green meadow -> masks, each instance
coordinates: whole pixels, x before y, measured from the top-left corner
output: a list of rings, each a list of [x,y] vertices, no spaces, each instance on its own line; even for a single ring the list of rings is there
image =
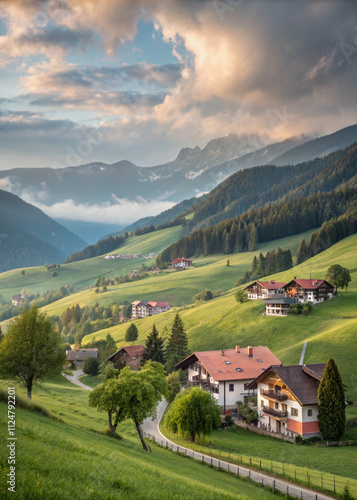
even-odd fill
[[[107,422],[104,415],[87,406],[88,392],[72,385],[63,378],[45,383],[34,391],[33,401],[44,405],[62,421],[52,419],[35,412],[16,407],[17,460],[16,465],[16,499],[33,500],[45,498],[71,500],[75,498],[92,499],[96,498],[105,499],[187,499],[262,499],[261,487],[196,462],[153,444],[150,455],[142,449],[136,431],[131,423],[126,422],[120,426],[121,440],[114,439],[101,434]],[[3,445],[0,454],[1,473],[0,482],[0,498],[12,498],[13,493],[7,491],[6,476],[8,470],[6,449]],[[7,435],[6,419],[2,418],[0,422],[0,438],[5,442]],[[264,499],[274,499],[271,492],[264,489]],[[2,415],[6,413],[6,404],[0,401],[0,411]],[[17,387],[17,394],[24,394],[23,390]]]

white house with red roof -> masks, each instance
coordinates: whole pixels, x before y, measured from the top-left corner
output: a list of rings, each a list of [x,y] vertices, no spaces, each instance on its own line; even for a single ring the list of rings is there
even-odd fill
[[[166,311],[172,308],[171,307],[168,302],[143,301],[134,301],[132,304],[132,318],[141,318],[155,315]]]
[[[280,360],[266,346],[241,348],[237,346],[233,349],[228,349],[213,351],[194,352],[175,366],[176,370],[181,369],[185,371],[188,383],[192,385],[198,385],[212,393],[224,410],[234,408],[237,401],[244,401],[250,395],[254,395],[253,391],[249,392],[248,388],[249,384],[271,365],[281,364]]]
[[[287,284],[284,282],[278,282],[274,280],[271,280],[267,282],[261,281],[255,281],[243,289],[248,291],[248,299],[266,299],[270,298],[283,297],[285,293],[284,286]]]
[[[319,279],[299,279],[295,278],[283,286],[286,298],[287,297],[293,298],[302,303],[310,302],[314,304],[317,304],[324,301],[324,300],[333,298],[336,293],[336,288],[325,280]]]
[[[192,261],[188,259],[184,258],[176,258],[171,261],[172,266],[176,268],[182,269],[185,268],[192,267]]]

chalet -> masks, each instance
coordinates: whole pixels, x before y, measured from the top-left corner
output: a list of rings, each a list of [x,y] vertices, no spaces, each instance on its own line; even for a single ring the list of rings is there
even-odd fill
[[[332,285],[325,280],[317,279],[298,279],[296,277],[284,286],[285,296],[294,298],[303,303],[310,302],[314,304],[322,302],[327,298],[329,299],[334,297],[336,290]]]
[[[122,347],[107,359],[108,362],[112,362],[115,368],[119,369],[125,366],[129,366],[133,370],[139,370],[143,363],[145,357],[146,351],[145,347],[141,345],[133,345],[131,346],[126,346]]]
[[[12,305],[17,306],[22,305],[24,302],[25,296],[22,294],[17,294],[13,296],[11,300],[12,304]]]
[[[290,297],[279,297],[275,298],[270,298],[264,300],[266,307],[266,315],[283,316],[287,316],[290,312],[291,306],[297,302],[297,299]]]
[[[218,404],[223,407],[224,411],[228,408],[235,408],[236,401],[246,401],[249,395],[254,395],[254,391],[248,394],[248,388],[249,384],[272,364],[280,364],[279,359],[265,346],[241,348],[237,346],[233,349],[229,349],[213,351],[195,352],[179,363],[175,367],[176,370],[181,369],[186,372],[187,382],[191,385],[198,385],[212,393],[217,400]]]
[[[142,301],[134,301],[132,304],[132,318],[141,318],[155,315],[166,311],[172,308],[167,302]]]
[[[175,268],[184,269],[190,267],[192,267],[192,261],[188,259],[184,258],[176,258],[171,261],[172,266]]]
[[[98,349],[96,348],[89,348],[85,349],[80,349],[66,350],[66,357],[69,363],[71,363],[75,368],[79,368],[83,366],[84,360],[89,357],[91,357],[97,359],[98,355]]]
[[[248,387],[257,391],[259,421],[258,426],[273,433],[283,434],[293,437],[300,435],[304,438],[319,436],[317,391],[326,364],[312,364],[308,365],[294,365],[290,366],[276,365],[271,366],[257,377]]]
[[[264,299],[271,298],[280,297],[284,296],[285,290],[284,292],[283,286],[287,284],[282,282],[277,282],[273,280],[266,282],[260,281],[256,281],[243,289],[248,291],[248,299]]]

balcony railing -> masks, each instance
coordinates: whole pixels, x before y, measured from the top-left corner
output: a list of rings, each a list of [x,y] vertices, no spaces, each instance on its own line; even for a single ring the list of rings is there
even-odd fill
[[[219,386],[215,384],[210,383],[208,379],[193,379],[187,381],[188,384],[194,386],[200,386],[204,389],[213,393],[219,394]]]
[[[288,416],[288,412],[287,411],[283,412],[278,410],[276,410],[267,406],[263,406],[262,411],[263,409],[263,412],[273,416],[275,417],[284,418]]]
[[[280,391],[270,390],[266,390],[260,389],[260,394],[262,395],[278,401],[284,401],[288,399],[288,396]]]

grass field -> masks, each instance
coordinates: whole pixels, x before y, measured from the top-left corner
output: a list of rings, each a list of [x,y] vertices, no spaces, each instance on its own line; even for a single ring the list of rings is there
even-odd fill
[[[342,292],[337,298],[314,307],[309,317],[296,316],[282,317],[266,317],[261,314],[264,310],[264,304],[260,301],[249,301],[243,304],[237,304],[234,297],[235,290],[228,291],[225,295],[201,304],[185,306],[156,316],[135,321],[139,331],[138,343],[143,343],[154,322],[161,332],[165,326],[170,329],[175,313],[179,311],[185,325],[189,339],[189,347],[190,351],[231,348],[237,345],[267,345],[279,358],[285,364],[297,364],[299,360],[304,341],[308,339],[308,344],[305,363],[326,362],[331,356],[336,360],[348,389],[348,396],[357,401],[357,345],[355,339],[357,328],[357,272],[352,272],[353,279],[347,291]],[[310,268],[313,277],[325,277],[327,269],[332,263],[338,263],[350,269],[357,269],[357,235],[353,235],[320,254],[293,269],[273,276],[280,281],[288,281],[292,276],[308,277]],[[127,325],[123,324],[86,336],[82,342],[105,337],[109,332],[120,345],[124,345],[124,336]],[[179,286],[180,277],[199,272],[200,266],[196,269],[178,273],[178,282],[171,277],[168,286]],[[214,285],[216,281],[214,273],[212,273],[210,289],[219,288]],[[209,265],[202,268],[208,276]],[[226,270],[223,261],[219,261],[222,269]],[[217,269],[218,263],[212,264],[212,269]],[[186,278],[187,287],[192,283]],[[141,296],[139,287],[136,297]],[[164,283],[164,276],[159,282]],[[155,290],[153,299],[157,298]],[[152,284],[155,278],[150,278]]]
[[[76,290],[93,285],[96,279],[101,276],[112,277],[126,274],[139,267],[144,263],[151,264],[155,259],[148,260],[144,259],[120,260],[105,260],[103,256],[63,265],[57,271],[57,276],[53,277],[44,266],[25,268],[25,275],[21,276],[20,269],[8,271],[0,274],[0,298],[9,301],[13,295],[25,290],[29,293],[41,293],[45,291],[57,289],[61,286],[72,285]],[[130,254],[143,254],[160,251],[179,238],[182,228],[178,226],[144,235],[131,237],[117,250],[111,253]]]
[[[46,405],[48,409],[62,418],[63,422],[53,420],[34,412],[17,407],[16,412],[17,461],[16,466],[16,498],[23,500],[34,499],[64,499],[83,498],[144,500],[149,499],[230,499],[273,499],[273,494],[265,489],[263,498],[261,487],[213,469],[154,445],[150,455],[141,448],[136,432],[131,423],[126,422],[119,427],[123,440],[112,439],[100,433],[105,425],[106,417],[87,406],[88,392],[72,385],[64,379],[57,379],[34,389],[34,400]],[[0,453],[1,472],[0,483],[0,495],[1,499],[12,498],[13,493],[7,491],[6,476],[8,471],[6,446],[2,446]],[[7,422],[3,417],[0,422],[0,435],[3,443],[7,437]],[[5,403],[0,402],[0,414],[6,413]],[[23,393],[22,389],[17,388],[17,393]]]
[[[96,387],[100,382],[100,381],[97,376],[88,375],[84,375],[79,378],[79,379],[81,382],[89,386],[90,387]]]

